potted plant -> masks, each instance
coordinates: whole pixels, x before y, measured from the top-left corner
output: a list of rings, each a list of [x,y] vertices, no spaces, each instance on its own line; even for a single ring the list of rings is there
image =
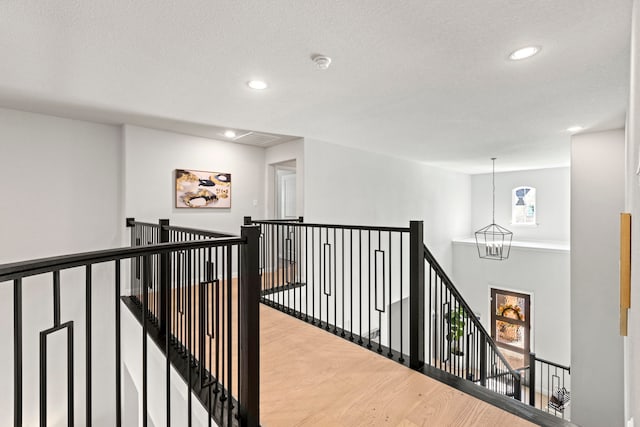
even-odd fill
[[[465,321],[465,313],[461,306],[455,310],[448,312],[449,331],[447,335],[447,338],[449,342],[450,349],[450,353],[457,356],[462,356],[464,355],[462,338],[464,337]]]

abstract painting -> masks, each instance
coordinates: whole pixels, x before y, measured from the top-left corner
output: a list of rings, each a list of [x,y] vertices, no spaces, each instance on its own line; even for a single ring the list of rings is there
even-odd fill
[[[227,173],[202,171],[181,169],[176,169],[175,181],[176,189],[176,208],[231,208],[231,174]]]

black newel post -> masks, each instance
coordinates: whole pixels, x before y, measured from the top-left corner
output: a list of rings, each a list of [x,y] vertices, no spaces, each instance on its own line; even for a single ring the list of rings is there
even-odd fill
[[[159,309],[159,327],[161,334],[167,334],[169,318],[169,304],[168,306],[170,287],[170,253],[163,253],[159,255],[160,259],[160,269],[159,276],[160,280],[159,285],[160,296]],[[167,228],[169,225],[169,219],[159,219],[159,239],[160,243],[165,243],[169,242],[169,231]]]
[[[423,221],[410,221],[410,297],[409,342],[410,360],[409,367],[413,369],[419,369],[423,367],[425,360],[424,356],[425,348],[425,311],[424,256],[423,227]]]
[[[259,427],[260,367],[260,324],[259,311],[260,289],[259,262],[259,242],[260,230],[259,226],[242,226],[241,236],[247,240],[246,244],[242,245],[240,276],[241,280],[239,296],[240,304],[239,339],[240,343],[239,358],[239,401],[240,427]],[[250,217],[245,217],[245,221],[250,221]]]
[[[252,217],[250,216],[244,216],[243,225],[248,226],[252,224]]]
[[[535,407],[535,395],[536,391],[535,390],[536,386],[535,383],[536,367],[535,365],[536,357],[535,353],[531,352],[529,359],[529,405]]]

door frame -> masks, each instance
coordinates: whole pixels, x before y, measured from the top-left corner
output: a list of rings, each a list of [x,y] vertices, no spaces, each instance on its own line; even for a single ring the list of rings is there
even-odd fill
[[[296,190],[297,188],[297,171],[296,167],[280,165],[276,164],[274,167],[274,216],[278,219],[292,219],[297,217],[295,216],[289,218],[285,217],[281,210],[281,196],[282,198],[280,182],[281,171],[288,172],[283,175],[296,175]]]
[[[533,300],[533,294],[521,291],[515,291],[502,288],[497,288],[490,286],[490,309],[489,314],[490,330],[491,336],[497,346],[512,351],[523,354],[526,361],[531,351],[532,345],[531,333],[533,328],[533,321],[531,315],[531,308]],[[510,318],[497,315],[496,310],[495,302],[497,298],[497,294],[516,297],[525,299],[527,303],[524,312],[525,317],[524,321],[517,319]],[[507,323],[520,325],[524,326],[524,348],[518,347],[497,341],[496,321],[502,321]]]

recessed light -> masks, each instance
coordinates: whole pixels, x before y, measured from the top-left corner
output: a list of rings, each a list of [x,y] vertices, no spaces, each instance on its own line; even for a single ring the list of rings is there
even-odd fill
[[[235,138],[237,133],[232,130],[228,130],[224,132],[224,136],[228,138]]]
[[[263,90],[267,88],[268,86],[266,82],[258,80],[252,80],[247,83],[247,85],[251,88],[257,90]]]
[[[578,132],[584,129],[582,126],[573,126],[566,129],[568,132],[573,133]]]
[[[520,60],[528,58],[533,56],[539,52],[540,51],[540,47],[534,46],[527,46],[529,47],[524,47],[517,50],[511,53],[509,57],[512,60]]]

